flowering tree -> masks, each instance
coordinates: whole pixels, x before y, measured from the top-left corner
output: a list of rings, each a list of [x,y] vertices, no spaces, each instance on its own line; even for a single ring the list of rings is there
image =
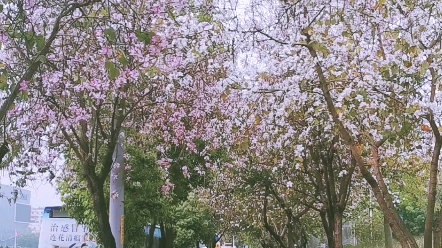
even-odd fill
[[[282,235],[290,235],[291,230],[300,230],[296,226],[301,218],[310,210],[317,211],[317,218],[321,219],[330,247],[342,245],[342,225],[345,209],[348,201],[355,163],[349,151],[336,135],[331,134],[330,129],[318,123],[314,124],[314,118],[327,118],[323,111],[317,111],[317,117],[307,117],[305,110],[293,111],[287,108],[282,111],[278,109],[281,105],[274,93],[261,89],[244,99],[238,106],[240,114],[245,120],[238,121],[238,126],[234,125],[229,133],[239,130],[236,134],[240,137],[234,146],[230,155],[236,158],[228,172],[222,172],[223,176],[228,178],[223,190],[230,189],[233,193],[233,198],[238,200],[234,205],[235,211],[239,210],[238,204],[242,205],[246,202],[253,201],[253,208],[262,211],[258,214],[238,212],[239,216],[252,215],[259,219],[253,221],[258,223],[263,222],[263,228],[282,246],[293,247],[293,243],[282,241],[293,239],[284,237],[280,238],[267,221],[264,212],[270,207],[265,207],[267,198],[271,198],[273,202],[266,205],[272,206],[276,204],[287,220],[284,224],[289,231]],[[237,99],[236,94],[242,94],[244,89],[229,93],[230,98]],[[311,103],[307,103],[304,109],[315,108]],[[225,200],[230,204],[233,200],[229,198]],[[272,104],[264,105],[271,100]],[[261,81],[261,85],[265,85],[265,81]],[[235,221],[242,221],[242,217]],[[257,102],[263,105],[258,107]],[[308,133],[304,131],[310,129]]]
[[[25,102],[16,103],[8,116],[15,119],[13,137],[22,144],[16,159],[15,167],[33,164],[44,170],[54,164],[60,153],[67,153],[80,161],[80,172],[87,185],[98,221],[98,237],[105,247],[115,247],[115,241],[110,229],[104,192],[103,188],[113,166],[124,166],[113,163],[113,154],[118,137],[125,126],[153,135],[164,142],[158,151],[165,156],[170,145],[184,145],[189,151],[196,152],[196,139],[205,139],[205,120],[210,117],[211,95],[217,92],[216,80],[224,77],[224,60],[221,55],[223,46],[218,41],[222,26],[213,20],[211,3],[201,2],[192,4],[179,1],[148,1],[88,1],[72,3],[63,1],[19,1],[5,5],[1,16],[2,20],[11,19],[1,30],[4,49],[1,58],[8,74],[8,85],[12,86],[11,101],[18,95],[22,95]],[[137,141],[128,136],[128,143]],[[21,29],[13,29],[16,22]],[[22,71],[31,70],[21,77]],[[5,102],[6,109],[12,104]],[[168,184],[165,191],[174,185]]]
[[[369,184],[393,231],[403,247],[417,247],[416,242],[401,220],[394,206],[392,197],[383,177],[381,167],[390,155],[397,154],[397,164],[401,163],[410,155],[417,154],[433,161],[430,179],[425,247],[431,247],[434,209],[434,197],[438,158],[440,149],[438,123],[438,67],[440,37],[439,33],[441,5],[423,1],[414,2],[404,1],[372,1],[297,1],[271,2],[273,8],[261,8],[252,1],[250,14],[237,30],[250,36],[238,45],[244,52],[252,53],[262,61],[266,61],[253,68],[248,66],[249,71],[255,74],[270,73],[285,77],[270,85],[273,91],[279,91],[283,105],[278,108],[281,117],[286,110],[299,111],[312,101],[316,108],[307,108],[306,115],[312,118],[304,131],[307,135],[314,135],[309,127],[317,122],[331,130],[329,140],[336,134],[348,146],[361,174]],[[327,111],[328,118],[319,119],[314,118],[317,111]],[[433,132],[435,143],[431,145],[429,132]],[[428,149],[434,152],[430,157],[425,153]],[[251,89],[255,90],[260,86],[252,84]]]
[[[317,197],[332,188],[334,179],[339,178],[344,184],[322,200],[343,209],[354,165],[370,186],[390,226],[403,247],[417,247],[416,242],[399,217],[381,168],[393,154],[397,164],[403,163],[409,155],[418,155],[431,164],[425,237],[425,248],[431,247],[439,157],[442,143],[438,126],[440,113],[438,106],[439,97],[440,24],[442,4],[429,1],[323,1],[265,1],[250,1],[250,11],[244,11],[238,20],[230,12],[214,15],[214,2],[151,1],[111,1],[61,1],[19,1],[2,5],[2,41],[4,46],[0,60],[4,67],[2,77],[7,73],[8,97],[0,111],[0,119],[7,108],[12,108],[8,117],[12,120],[10,138],[18,142],[12,167],[28,169],[30,164],[36,164],[42,172],[56,162],[59,154],[68,152],[80,161],[82,174],[92,197],[99,225],[99,238],[107,248],[115,246],[108,222],[103,186],[113,166],[124,166],[113,163],[112,155],[121,129],[130,127],[159,141],[160,165],[167,171],[172,161],[167,151],[177,146],[198,154],[197,140],[207,141],[212,148],[229,147],[234,155],[231,165],[241,173],[251,164],[253,172],[283,171],[270,179],[262,178],[264,200],[274,187],[274,197],[301,179],[307,180],[307,185],[327,181],[324,192],[308,192]],[[174,186],[169,180],[163,188],[164,194],[170,193]],[[219,164],[212,162],[208,153],[206,168],[217,168]],[[343,157],[324,164],[330,155]],[[300,172],[302,161],[308,161],[305,172]],[[233,67],[227,51],[236,55]],[[442,229],[438,229],[434,241],[440,241]],[[186,166],[181,170],[187,178],[191,173]],[[291,216],[289,208],[283,207],[287,218]],[[309,174],[319,175],[316,181],[309,178]],[[136,143],[136,138],[128,137],[128,142]],[[19,95],[22,101],[12,105]],[[233,32],[222,32],[226,26]],[[36,24],[36,17],[44,22]],[[325,155],[326,148],[333,152]]]

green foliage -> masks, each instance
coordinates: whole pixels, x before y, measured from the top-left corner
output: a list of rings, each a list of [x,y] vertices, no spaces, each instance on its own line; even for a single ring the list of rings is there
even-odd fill
[[[144,242],[145,237],[143,228],[151,217],[153,213],[161,215],[164,208],[160,202],[161,193],[159,189],[162,186],[161,173],[156,164],[156,159],[155,154],[144,153],[143,151],[129,146],[127,153],[132,155],[128,162],[132,167],[133,171],[131,181],[125,183],[125,238],[127,246],[132,247],[137,247]],[[69,177],[58,183],[59,190],[62,195],[62,199],[66,206],[71,216],[79,222],[88,226],[92,232],[98,231],[98,223],[93,208],[92,198],[86,189],[86,182],[79,176],[79,180]],[[109,182],[106,182],[104,188],[106,198],[108,203],[110,199]],[[73,168],[78,168],[79,165],[72,161]]]
[[[414,235],[421,235],[424,233],[425,225],[426,209],[419,206],[419,202],[410,202],[406,204],[400,204],[398,208],[398,211],[404,222],[404,223],[410,232]]]
[[[139,30],[135,31],[135,33],[136,36],[139,41],[145,43],[145,45],[150,45],[151,42],[153,37],[155,36],[155,33],[151,31],[144,31]]]
[[[406,186],[396,190],[399,192],[400,203],[397,206],[399,214],[402,218],[406,226],[411,233],[416,236],[424,234],[425,225],[426,209],[426,198],[421,197],[426,194],[426,185],[427,187],[426,179],[427,177],[418,176],[414,173],[402,173],[401,179]]]
[[[92,232],[96,232],[98,229],[98,222],[96,221],[95,214],[91,206],[93,205],[92,198],[88,191],[87,192],[86,184],[83,180],[76,183],[66,180],[62,182],[58,182],[58,189],[62,196],[62,200],[67,208],[70,215],[80,223],[87,225]],[[105,196],[109,196],[109,191],[108,187],[105,187]]]
[[[213,22],[213,16],[209,14],[206,13],[202,13],[197,16],[197,17],[200,22],[205,22],[209,23]]]
[[[130,182],[126,182],[125,189],[125,236],[128,247],[138,247],[145,242],[144,226],[153,219],[159,218],[163,216],[167,216],[167,202],[162,196],[160,189],[163,182],[162,177],[162,173],[157,164],[156,154],[143,151],[134,147],[128,147],[127,153],[131,155],[128,162],[132,167],[132,173],[130,173]]]
[[[190,193],[186,201],[182,203],[175,208],[174,218],[176,219],[176,223],[174,226],[176,233],[175,246],[185,248],[194,246],[197,241],[201,241],[207,245],[212,241],[217,231],[217,221],[216,221],[208,203],[203,201],[194,193]]]
[[[105,66],[109,74],[109,78],[112,79],[116,79],[119,75],[120,74],[119,70],[113,62],[109,61],[108,60],[105,64]]]
[[[113,28],[109,28],[105,30],[104,29],[104,34],[111,42],[115,41],[117,37],[116,38],[116,33],[114,29]]]
[[[384,242],[384,238],[385,236],[383,227],[384,223],[382,211],[377,206],[373,210],[373,216],[371,219],[369,216],[368,207],[365,212],[364,210],[362,215],[359,219],[355,221],[355,230],[357,239],[359,244],[365,247],[370,244],[378,242]]]
[[[213,215],[209,204],[201,201],[195,193],[188,194],[198,188],[208,186],[211,178],[210,171],[204,169],[206,161],[203,156],[190,153],[181,147],[173,147],[167,155],[173,161],[166,175],[157,162],[161,154],[156,154],[154,146],[138,146],[126,146],[126,153],[130,155],[127,162],[131,167],[131,171],[127,173],[128,179],[125,184],[125,247],[141,247],[146,242],[146,236],[144,232],[144,227],[147,223],[162,222],[176,229],[176,244],[180,247],[189,244],[195,245],[197,241],[210,242],[216,233]],[[86,185],[82,175],[78,173],[80,165],[75,161],[69,161],[70,167],[74,169],[75,177],[67,176],[58,181],[59,190],[70,214],[80,223],[87,225],[93,233],[97,231],[98,225],[93,209],[92,198],[86,189]],[[170,196],[166,197],[160,192],[166,177],[176,186]],[[207,155],[214,160],[227,160],[227,153],[223,150],[209,151]],[[191,172],[197,167],[206,172],[203,176],[193,173],[190,178],[185,178],[182,171],[182,166],[187,166]],[[104,192],[109,202],[109,183],[105,182]],[[202,151],[205,147],[204,142],[197,142],[197,150]]]

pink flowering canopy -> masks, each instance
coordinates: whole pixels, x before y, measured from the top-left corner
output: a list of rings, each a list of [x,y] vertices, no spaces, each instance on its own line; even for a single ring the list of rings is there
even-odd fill
[[[332,139],[345,131],[352,141],[358,140],[361,150],[381,140],[387,140],[380,149],[381,158],[396,156],[398,165],[414,154],[421,155],[424,161],[430,160],[427,151],[432,149],[431,133],[421,131],[421,125],[439,135],[440,110],[441,38],[442,3],[427,0],[411,1],[368,1],[362,0],[340,1],[309,0],[293,1],[248,1],[236,9],[227,1],[188,1],[170,0],[148,1],[98,0],[66,1],[28,1],[20,5],[5,1],[1,6],[0,23],[0,39],[2,46],[0,53],[0,85],[5,95],[16,95],[15,104],[4,105],[10,109],[7,117],[8,139],[14,141],[11,166],[29,168],[32,164],[43,170],[56,163],[60,155],[67,152],[82,161],[97,160],[98,154],[112,152],[114,147],[104,147],[114,143],[122,129],[132,129],[160,143],[157,149],[164,155],[157,162],[166,172],[172,161],[166,154],[170,146],[179,145],[196,154],[196,140],[205,140],[212,148],[227,147],[231,153],[231,164],[216,164],[207,159],[207,167],[219,172],[220,179],[230,183],[225,188],[240,187],[243,183],[239,178],[250,173],[270,174],[273,182],[290,203],[298,196],[291,190],[303,182],[310,183],[306,174],[315,170],[312,164],[303,167],[306,157],[312,155],[308,148]],[[341,139],[335,146],[343,156],[348,156],[346,140]],[[182,173],[187,178],[196,173],[183,164]],[[175,186],[167,180],[162,190],[167,193]],[[337,173],[339,178],[349,171],[342,166]],[[135,137],[128,137],[126,141],[136,143]]]
[[[209,122],[213,117],[214,97],[222,90],[223,80],[230,65],[222,37],[222,24],[214,20],[213,4],[207,2],[167,1],[83,1],[83,2],[45,1],[25,1],[25,5],[4,4],[0,20],[3,24],[0,28],[2,47],[0,62],[4,69],[2,75],[7,76],[5,93],[11,92],[15,84],[19,84],[19,100],[12,106],[7,118],[12,124],[7,138],[17,142],[17,149],[21,149],[11,166],[27,166],[31,164],[43,168],[57,162],[61,152],[73,149],[76,157],[82,160],[99,153],[100,147],[116,138],[122,128],[133,129],[162,141],[162,145],[157,148],[164,153],[170,145],[185,145],[189,151],[196,152],[195,141],[199,139],[208,140],[213,136]],[[31,78],[22,79],[22,72],[35,65],[36,61],[42,63]],[[12,25],[15,19],[20,19],[20,27]]]

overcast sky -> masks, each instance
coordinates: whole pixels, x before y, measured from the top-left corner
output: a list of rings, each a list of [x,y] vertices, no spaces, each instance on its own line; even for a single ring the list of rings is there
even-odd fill
[[[62,205],[61,198],[57,193],[55,189],[52,185],[47,182],[39,181],[35,181],[33,182],[29,182],[29,185],[24,188],[31,191],[31,206],[34,207],[57,206]],[[8,174],[0,172],[0,183],[3,184],[10,185],[11,181],[9,179]]]

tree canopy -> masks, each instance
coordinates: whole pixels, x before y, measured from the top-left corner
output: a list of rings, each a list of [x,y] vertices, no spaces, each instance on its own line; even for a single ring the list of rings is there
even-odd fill
[[[328,1],[321,0],[273,1],[266,0],[234,1],[125,0],[37,1],[10,0],[0,3],[0,90],[5,97],[0,108],[3,136],[0,157],[20,187],[40,173],[67,179],[61,186],[65,202],[86,213],[105,248],[116,247],[108,220],[108,183],[112,167],[124,166],[127,171],[128,194],[140,197],[127,205],[136,209],[145,203],[146,218],[163,225],[162,231],[176,237],[176,245],[190,245],[196,239],[205,240],[214,230],[213,221],[219,221],[218,228],[233,233],[241,230],[260,237],[262,247],[292,247],[306,243],[306,234],[315,232],[321,224],[330,247],[342,248],[342,226],[353,210],[367,201],[361,187],[369,187],[379,207],[379,215],[403,247],[414,248],[418,246],[413,234],[424,233],[425,248],[438,247],[442,245],[442,224],[437,197],[441,136],[440,79],[442,4],[430,0]],[[126,146],[134,148],[126,155],[127,165],[116,165],[112,157],[121,131],[126,133]],[[425,191],[420,183],[409,171],[417,173],[429,181]],[[426,194],[426,202],[415,201],[416,194]],[[191,228],[208,230],[200,234]],[[194,213],[192,218],[183,212]]]

